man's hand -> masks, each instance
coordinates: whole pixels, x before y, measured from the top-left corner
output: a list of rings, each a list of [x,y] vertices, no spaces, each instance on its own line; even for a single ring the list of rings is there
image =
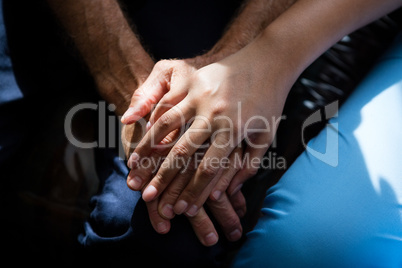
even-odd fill
[[[194,175],[198,162],[194,159],[186,165],[164,193],[163,198],[159,198],[146,203],[151,223],[154,228],[158,233],[164,234],[170,231],[170,220],[175,216],[171,207],[166,200],[176,199],[177,189],[182,190],[189,180]],[[239,217],[242,217],[246,211],[245,200],[241,192],[229,198],[224,192],[218,200],[211,201],[207,203],[208,208],[221,227],[226,236],[229,241],[237,241],[241,236],[242,232],[242,228]],[[165,137],[161,143],[159,148],[154,150],[148,158],[140,163],[128,163],[129,166],[136,164],[138,168],[130,171],[127,182],[130,188],[134,190],[143,190],[146,184],[141,178],[141,184],[138,184],[138,177],[144,178],[151,177],[171,148],[179,136],[179,131],[175,130]],[[218,234],[211,220],[202,207],[196,214],[188,218],[197,236],[202,244],[209,247],[218,241]],[[122,133],[122,142],[128,155],[133,149],[130,145],[131,143],[136,144],[146,130],[145,125],[137,123],[138,124],[124,125]],[[203,195],[208,196],[208,191]]]

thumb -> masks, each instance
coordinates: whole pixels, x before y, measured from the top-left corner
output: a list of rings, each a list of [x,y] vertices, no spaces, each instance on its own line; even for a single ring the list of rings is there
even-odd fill
[[[158,103],[161,98],[169,91],[169,88],[171,72],[170,70],[159,70],[154,68],[147,80],[135,91],[131,99],[131,102],[128,109],[122,116],[121,121],[124,124],[132,124],[136,122],[148,114],[149,114],[153,106]]]

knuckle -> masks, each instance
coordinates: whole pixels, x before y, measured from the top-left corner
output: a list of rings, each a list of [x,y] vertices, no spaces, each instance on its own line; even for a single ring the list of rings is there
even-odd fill
[[[168,146],[156,146],[153,151],[154,156],[160,158],[161,158],[165,157],[168,153],[170,149]]]
[[[214,140],[213,144],[219,148],[222,148],[223,145],[224,147],[232,143],[231,136],[229,135],[216,135],[215,139]]]
[[[216,103],[211,107],[212,116],[213,115],[215,116],[223,114],[224,112],[228,110],[229,106],[229,103],[225,101],[220,101]]]
[[[198,230],[204,230],[204,231],[209,229],[210,227],[210,221],[206,215],[205,217],[203,217],[193,221],[193,227]]]
[[[172,103],[173,98],[173,94],[172,96],[171,91],[169,91],[169,92],[165,94],[158,105],[159,105],[159,107],[157,106],[159,108],[171,108],[174,106],[169,103]]]
[[[236,213],[225,218],[222,224],[225,228],[232,229],[233,229],[239,225],[240,225],[240,221],[238,215],[237,217]]]
[[[164,201],[168,203],[174,203],[177,199],[180,194],[181,194],[182,190],[182,189],[174,187],[170,187],[172,188],[168,189],[166,193],[163,197]]]
[[[181,172],[184,174],[193,174],[196,170],[196,161],[193,160],[195,159],[192,159],[188,162],[189,164],[183,168]]]
[[[158,211],[156,210],[152,210],[148,211],[150,219],[153,220],[157,220],[159,217]]]
[[[198,193],[192,190],[188,189],[186,189],[183,193],[183,199],[188,201],[189,204],[195,203],[193,202],[198,199],[199,196]]]
[[[187,147],[182,144],[177,144],[173,147],[172,152],[175,157],[181,158],[185,158],[190,157],[190,153]]]
[[[208,164],[203,164],[205,165],[200,165],[200,171],[201,177],[207,179],[211,179],[217,175],[218,171],[218,169],[217,168],[213,166]]]
[[[223,175],[220,179],[215,188],[222,191],[225,191],[228,187],[232,179],[232,177],[230,177],[227,175]]]
[[[157,70],[160,70],[165,68],[170,64],[170,60],[164,59],[163,59],[159,61],[155,64],[154,68]]]
[[[164,130],[165,129],[169,129],[170,126],[172,122],[172,115],[171,117],[170,113],[166,113],[164,114],[159,118],[158,122],[158,126],[159,128]]]

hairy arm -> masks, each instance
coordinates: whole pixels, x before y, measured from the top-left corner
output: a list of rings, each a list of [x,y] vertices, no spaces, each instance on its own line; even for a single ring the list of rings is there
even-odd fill
[[[245,0],[232,20],[228,25],[225,31],[220,39],[210,50],[194,59],[194,66],[198,67],[202,67],[206,65],[220,60],[238,51],[249,43],[259,34],[273,21],[292,5],[297,0],[285,0],[281,1],[269,0]]]
[[[145,80],[148,76],[152,69],[154,62],[143,48],[128,22],[116,0],[47,0],[49,5],[74,43],[95,81],[102,97],[107,101],[116,105],[116,111],[117,115],[121,115],[123,111],[127,108],[133,93]]]
[[[272,22],[293,4],[297,0],[285,0],[281,1],[271,0],[246,0],[241,7],[238,13],[230,24],[222,37],[214,46],[211,50],[202,56],[206,58],[211,62],[216,62],[236,52],[248,44]]]

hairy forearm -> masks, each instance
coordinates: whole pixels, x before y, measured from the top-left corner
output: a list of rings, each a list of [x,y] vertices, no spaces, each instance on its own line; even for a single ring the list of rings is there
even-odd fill
[[[220,40],[215,44],[213,48],[204,55],[202,57],[212,62],[218,61],[236,52],[251,42],[273,21],[291,6],[297,0],[284,0],[280,1],[276,0],[246,0],[241,7],[237,16],[233,20]]]
[[[121,114],[128,106],[133,92],[147,77],[153,66],[153,61],[143,48],[127,21],[117,1],[115,0],[47,0],[51,8],[54,12],[64,28],[73,41],[98,86],[99,91],[102,97],[107,101],[116,105],[117,109],[117,114]]]

